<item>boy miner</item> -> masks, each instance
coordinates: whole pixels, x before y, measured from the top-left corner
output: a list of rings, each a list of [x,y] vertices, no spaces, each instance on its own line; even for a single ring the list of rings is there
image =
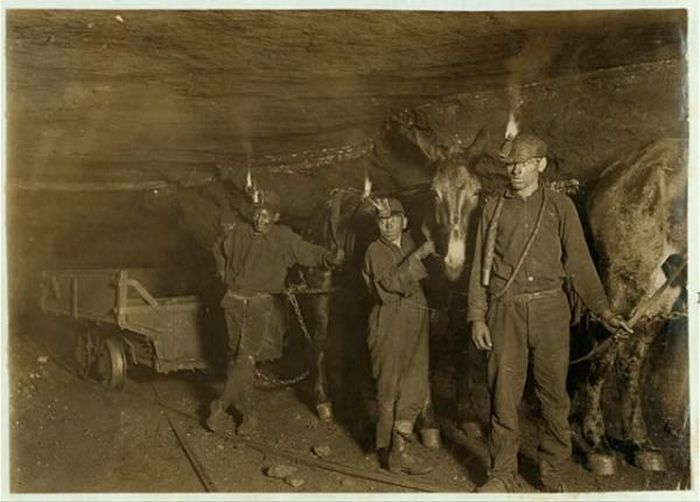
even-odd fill
[[[485,205],[479,224],[469,287],[467,320],[471,323],[471,338],[479,350],[488,351],[487,379],[491,400],[489,435],[490,466],[487,482],[476,490],[482,492],[504,492],[517,490],[517,457],[519,446],[518,408],[523,395],[529,360],[532,365],[536,395],[541,405],[538,458],[542,491],[565,492],[561,470],[571,456],[570,427],[568,421],[570,403],[566,389],[569,355],[570,305],[563,287],[566,278],[588,308],[602,319],[609,329],[632,332],[623,319],[612,311],[589,252],[575,206],[568,197],[539,185],[539,176],[547,166],[547,145],[540,139],[530,134],[520,134],[504,144],[500,153],[509,181],[509,189]]]
[[[288,227],[277,224],[280,217],[280,200],[278,195],[271,191],[257,191],[253,206],[252,223],[238,223],[229,227],[214,246],[214,255],[217,266],[217,273],[228,289],[220,302],[224,310],[228,333],[229,356],[226,379],[222,395],[211,403],[207,426],[211,431],[222,432],[231,429],[232,423],[227,409],[234,404],[243,418],[236,430],[237,434],[246,435],[252,433],[258,424],[252,404],[252,393],[256,361],[272,359],[281,356],[281,343],[275,339],[275,304],[273,295],[282,293],[288,269],[295,264],[308,267],[321,267],[331,268],[341,264],[344,258],[343,250],[331,251],[305,241]]]
[[[364,258],[363,276],[374,300],[368,323],[368,344],[376,387],[378,414],[376,429],[376,446],[381,466],[393,472],[403,472],[415,475],[429,473],[432,469],[414,450],[413,429],[418,416],[426,404],[429,390],[428,362],[428,306],[420,281],[428,275],[421,260],[435,252],[434,244],[430,239],[417,248],[409,234],[405,232],[407,221],[402,203],[395,199],[380,199],[377,204],[377,222],[381,237],[369,245]]]

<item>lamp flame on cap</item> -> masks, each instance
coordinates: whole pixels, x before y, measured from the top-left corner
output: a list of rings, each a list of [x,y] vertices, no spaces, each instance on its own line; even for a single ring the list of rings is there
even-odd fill
[[[362,197],[366,199],[370,197],[372,187],[372,183],[368,175],[365,176],[364,184],[363,193]]]
[[[508,140],[512,140],[517,136],[519,132],[519,128],[513,110],[509,114],[509,118],[508,123],[506,128],[505,137]]]

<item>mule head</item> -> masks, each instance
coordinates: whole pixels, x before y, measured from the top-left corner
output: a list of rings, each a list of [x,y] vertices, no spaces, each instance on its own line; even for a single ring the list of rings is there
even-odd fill
[[[466,162],[448,158],[437,163],[431,186],[434,198],[433,215],[437,235],[431,235],[435,242],[438,253],[444,257],[442,264],[443,270],[448,280],[453,282],[459,279],[463,274],[467,255],[467,244],[473,233],[471,232],[479,204],[481,185],[480,181],[468,168]]]

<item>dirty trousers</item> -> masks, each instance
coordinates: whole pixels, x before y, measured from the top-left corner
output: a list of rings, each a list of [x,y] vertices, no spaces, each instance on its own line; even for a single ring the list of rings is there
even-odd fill
[[[429,368],[428,335],[428,309],[414,306],[397,308],[393,306],[376,306],[370,316],[370,330],[368,340],[373,374],[376,385],[376,397],[378,408],[378,419],[376,427],[376,449],[390,447],[392,430],[395,422],[403,422],[412,428],[416,419],[425,406],[428,398],[428,372]]]
[[[517,474],[517,457],[520,439],[518,417],[518,409],[522,399],[530,360],[532,365],[536,397],[540,402],[541,415],[538,425],[539,444],[537,456],[542,477],[555,473],[571,455],[571,439],[568,418],[570,406],[566,383],[569,361],[569,333],[570,311],[567,298],[563,292],[556,290],[536,299],[524,299],[522,295],[493,302],[489,310],[487,320],[491,332],[493,347],[488,356],[487,375],[491,401],[489,444],[491,459],[490,476],[508,476]]]
[[[254,378],[255,364],[263,348],[263,344],[270,325],[273,309],[273,297],[269,295],[258,295],[251,298],[227,296],[224,311],[228,333],[228,344],[229,356],[226,379],[223,391],[219,401],[220,407],[225,410],[233,404],[241,414],[250,413],[251,409]]]

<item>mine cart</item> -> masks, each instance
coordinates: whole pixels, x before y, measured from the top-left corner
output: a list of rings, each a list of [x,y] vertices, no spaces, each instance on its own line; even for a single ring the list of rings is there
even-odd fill
[[[109,388],[120,388],[125,382],[127,365],[145,365],[162,374],[176,370],[208,369],[211,363],[205,356],[212,337],[204,333],[205,310],[198,296],[187,293],[188,286],[180,273],[162,269],[96,269],[90,270],[73,270],[45,271],[42,275],[41,307],[44,312],[67,316],[80,322],[82,328],[78,334],[75,350],[77,368],[83,377],[96,378]]]

